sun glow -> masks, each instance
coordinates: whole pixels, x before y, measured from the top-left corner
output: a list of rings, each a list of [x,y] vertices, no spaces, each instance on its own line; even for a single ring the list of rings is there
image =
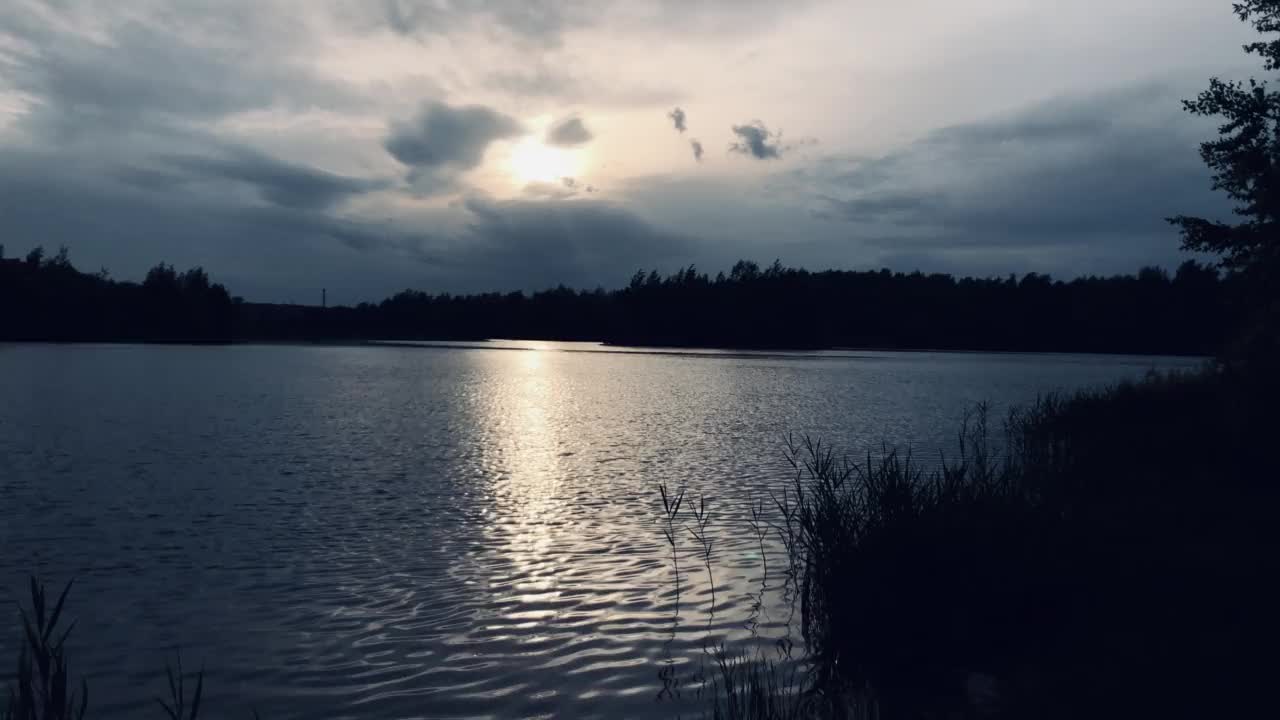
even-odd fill
[[[578,160],[575,152],[549,146],[532,137],[523,140],[512,148],[509,161],[509,170],[513,179],[521,185],[537,182],[559,182],[562,178],[573,177],[577,174]]]

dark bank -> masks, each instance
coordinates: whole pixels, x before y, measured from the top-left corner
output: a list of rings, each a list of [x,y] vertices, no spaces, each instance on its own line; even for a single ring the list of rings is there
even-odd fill
[[[1210,355],[1231,331],[1239,284],[1210,267],[1188,259],[1172,274],[1151,266],[1134,275],[1056,280],[1033,272],[1020,278],[956,278],[948,275],[881,271],[811,271],[741,261],[713,278],[691,266],[664,277],[639,271],[625,289],[583,291],[562,287],[543,291],[465,295],[408,290],[380,302],[344,308],[243,302],[197,267],[181,273],[163,263],[151,269],[142,284],[112,280],[105,272],[90,275],[76,270],[64,249],[48,259],[38,247],[22,259],[0,259],[0,304],[9,316],[0,331],[2,340],[177,342],[526,339],[599,341],[617,345],[776,349],[862,348]]]

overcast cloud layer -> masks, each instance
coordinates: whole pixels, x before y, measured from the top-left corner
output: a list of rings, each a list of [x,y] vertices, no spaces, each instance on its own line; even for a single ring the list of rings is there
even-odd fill
[[[10,255],[65,244],[79,267],[137,279],[155,262],[203,266],[248,299],[313,301],[324,286],[338,303],[379,298],[404,287],[458,291],[622,284],[639,267],[667,270],[692,263],[713,272],[740,257],[818,267],[919,269],[979,274],[1121,272],[1180,261],[1177,236],[1161,219],[1176,213],[1226,215],[1195,152],[1214,127],[1183,114],[1178,101],[1195,93],[1210,76],[1261,76],[1238,49],[1250,37],[1224,0],[1084,0],[1062,7],[1031,0],[804,2],[705,0],[701,2],[345,2],[93,3],[11,1],[0,6],[0,240]]]

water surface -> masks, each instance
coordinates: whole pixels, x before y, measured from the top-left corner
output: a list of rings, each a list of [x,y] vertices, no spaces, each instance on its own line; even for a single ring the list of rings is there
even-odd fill
[[[1195,366],[1195,360],[1106,356],[848,352],[784,353],[641,351],[578,343],[497,342],[444,347],[0,345],[0,603],[12,608],[30,571],[59,582],[76,577],[69,613],[80,619],[69,647],[75,668],[89,677],[95,717],[136,717],[163,690],[163,665],[180,646],[186,666],[205,665],[209,717],[246,717],[254,707],[265,717],[671,717],[697,707],[698,675],[713,644],[772,647],[791,632],[786,605],[764,575],[759,543],[743,520],[749,506],[786,482],[782,436],[809,433],[855,453],[893,443],[927,459],[952,448],[959,423],[975,402],[990,401],[996,413],[1048,391],[1106,384],[1159,368]],[[713,513],[715,603],[687,535],[678,605],[655,486],[664,482],[706,496]],[[15,626],[0,625],[0,664],[14,656]]]

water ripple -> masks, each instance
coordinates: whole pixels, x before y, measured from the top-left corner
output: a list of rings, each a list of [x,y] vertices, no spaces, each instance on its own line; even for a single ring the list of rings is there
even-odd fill
[[[70,611],[80,619],[69,652],[92,686],[96,717],[134,717],[161,691],[164,662],[180,647],[186,664],[206,667],[206,706],[223,716],[287,718],[510,717],[668,717],[697,714],[713,647],[774,647],[793,633],[795,616],[779,589],[785,559],[772,534],[762,542],[748,527],[749,508],[789,480],[779,441],[784,431],[812,432],[859,453],[890,439],[931,453],[947,444],[970,402],[1021,402],[1055,386],[1093,384],[1139,374],[1154,361],[964,355],[621,354],[400,348],[15,346],[0,355],[0,602],[15,602],[31,570],[56,580],[78,577]],[[694,540],[679,527],[679,582],[660,525],[659,482],[708,497],[713,543],[711,578]],[[14,635],[0,633],[0,660],[12,656]]]

